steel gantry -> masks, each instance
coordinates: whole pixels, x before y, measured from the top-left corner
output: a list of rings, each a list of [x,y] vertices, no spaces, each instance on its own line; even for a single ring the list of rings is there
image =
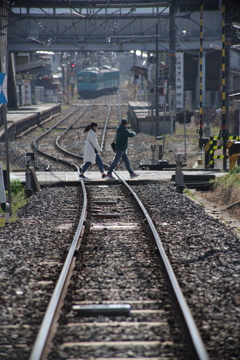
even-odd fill
[[[138,0],[133,3],[128,1],[126,3],[112,0],[107,2],[99,1],[36,1],[17,0],[9,10],[8,15],[9,20],[7,28],[9,45],[9,51],[14,52],[22,51],[33,52],[37,50],[46,50],[50,48],[54,51],[87,51],[111,51],[118,52],[134,50],[155,52],[156,37],[159,39],[159,52],[172,52],[186,48],[198,51],[199,29],[199,23],[198,19],[199,7],[198,0],[193,1],[191,5],[183,5],[187,2],[182,0],[166,1],[144,1]],[[212,0],[213,11],[205,13],[205,22],[208,26],[203,26],[204,36],[203,47],[207,49],[213,41],[220,44],[221,21],[217,0]],[[157,36],[156,34],[156,25],[160,28]],[[7,27],[3,27],[0,31],[5,32]]]

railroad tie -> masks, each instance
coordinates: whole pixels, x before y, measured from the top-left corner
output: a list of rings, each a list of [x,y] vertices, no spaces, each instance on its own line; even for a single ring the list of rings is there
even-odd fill
[[[93,217],[96,218],[108,218],[106,219],[113,218],[120,218],[121,216],[121,214],[117,213],[100,213],[98,214],[93,214]]]

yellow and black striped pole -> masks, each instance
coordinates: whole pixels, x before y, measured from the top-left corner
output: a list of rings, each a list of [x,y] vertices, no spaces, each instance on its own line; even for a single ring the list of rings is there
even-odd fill
[[[199,134],[199,147],[201,150],[202,146],[203,128],[203,117],[202,98],[202,54],[203,48],[202,44],[203,34],[202,30],[203,18],[203,1],[201,0],[200,11],[200,48],[199,69],[199,94],[200,110],[199,115],[200,115]]]
[[[221,129],[219,135],[223,140],[223,170],[227,171],[227,155],[226,157],[227,142],[229,134],[227,129],[226,120],[226,71],[225,64],[226,60],[225,47],[225,7],[224,0],[223,0],[222,5],[222,124]]]

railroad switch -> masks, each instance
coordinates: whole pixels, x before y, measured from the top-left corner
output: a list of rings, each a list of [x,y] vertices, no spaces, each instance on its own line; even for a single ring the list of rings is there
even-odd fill
[[[25,171],[26,179],[26,188],[25,192],[27,197],[30,197],[32,195],[33,191],[31,183],[31,173],[30,166],[31,166],[33,161],[33,157],[27,153],[25,157],[26,173]]]
[[[180,191],[182,194],[182,192],[184,188],[184,176],[182,172],[182,166],[186,159],[184,154],[178,154],[180,153],[176,154],[175,155],[176,164],[175,179],[175,184],[177,188],[177,191]]]
[[[157,145],[151,145],[152,157],[152,163],[150,164],[144,164],[140,163],[139,166],[142,170],[145,170],[147,168],[150,170],[160,170],[158,171],[165,169],[176,168],[176,164],[172,164],[167,161],[168,160],[163,159],[163,147],[162,145],[158,145],[158,159],[156,162],[155,153],[157,150]],[[182,167],[188,165],[182,163]],[[158,140],[161,137],[157,137]]]
[[[30,166],[34,166],[35,168],[35,153],[29,152],[27,152],[25,158],[25,165],[29,164]]]

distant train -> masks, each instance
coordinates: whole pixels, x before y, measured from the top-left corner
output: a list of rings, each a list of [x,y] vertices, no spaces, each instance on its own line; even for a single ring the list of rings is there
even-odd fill
[[[98,96],[102,94],[107,93],[118,90],[120,82],[120,73],[118,69],[106,66],[102,68],[90,67],[78,72],[77,73],[77,86],[78,94],[83,97],[93,97]]]

